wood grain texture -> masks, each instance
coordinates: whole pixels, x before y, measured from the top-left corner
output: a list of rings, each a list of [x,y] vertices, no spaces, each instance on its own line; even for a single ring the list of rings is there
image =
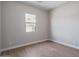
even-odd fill
[[[6,51],[2,52],[1,55],[1,56],[5,56],[18,57],[79,57],[79,50],[74,49],[60,44],[54,42],[48,41],[44,41],[46,42],[43,42],[36,44],[26,46],[19,48]]]

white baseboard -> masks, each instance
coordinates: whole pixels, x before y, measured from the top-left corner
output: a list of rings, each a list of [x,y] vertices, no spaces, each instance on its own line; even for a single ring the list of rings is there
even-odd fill
[[[79,50],[79,47],[65,43],[54,40],[50,39],[46,39],[42,40],[31,42],[24,44],[16,46],[3,49],[0,50],[0,53],[4,51],[5,51],[17,48],[29,45],[34,44],[45,41],[49,40],[63,45],[74,48]]]
[[[65,43],[54,40],[50,40],[52,41],[63,45],[66,46],[77,49],[79,50],[79,46],[78,48],[77,46]]]
[[[45,39],[43,40],[42,40],[31,42],[24,44],[20,45],[7,48],[3,49],[0,50],[0,52],[1,52],[13,49],[25,46],[37,43],[49,40],[50,39]]]

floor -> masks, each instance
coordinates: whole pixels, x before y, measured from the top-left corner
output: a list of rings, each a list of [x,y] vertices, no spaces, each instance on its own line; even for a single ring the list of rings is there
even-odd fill
[[[5,56],[18,57],[79,57],[79,50],[74,49],[60,44],[50,41],[47,41],[43,42],[36,44],[31,45],[22,47],[21,48],[13,49],[8,51],[2,52],[2,54],[0,55]]]

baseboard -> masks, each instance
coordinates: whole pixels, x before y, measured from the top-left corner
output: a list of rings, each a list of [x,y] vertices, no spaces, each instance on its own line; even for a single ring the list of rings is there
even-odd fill
[[[4,51],[5,51],[17,48],[29,45],[34,44],[41,42],[47,41],[48,40],[61,44],[69,47],[74,48],[79,50],[79,47],[65,43],[54,40],[49,39],[45,39],[43,40],[36,41],[32,42],[29,42],[29,43],[16,46],[3,49],[0,50],[0,53]]]
[[[36,41],[32,42],[29,42],[29,43],[16,46],[3,49],[0,50],[0,52],[1,52],[13,49],[25,46],[38,43],[41,42],[43,42],[48,40],[50,39],[45,39],[43,40]]]
[[[54,40],[50,40],[52,41],[63,45],[73,48],[74,48],[79,50],[79,47],[72,45],[65,43]]]

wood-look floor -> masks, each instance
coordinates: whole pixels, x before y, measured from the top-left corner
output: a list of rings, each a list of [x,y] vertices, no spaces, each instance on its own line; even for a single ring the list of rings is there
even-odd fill
[[[36,44],[31,45],[22,47],[21,48],[13,49],[8,51],[2,52],[2,54],[0,55],[4,56],[8,56],[6,55],[13,57],[79,57],[79,50],[74,49],[60,44],[54,42],[48,41],[44,41],[46,42],[43,42]]]

